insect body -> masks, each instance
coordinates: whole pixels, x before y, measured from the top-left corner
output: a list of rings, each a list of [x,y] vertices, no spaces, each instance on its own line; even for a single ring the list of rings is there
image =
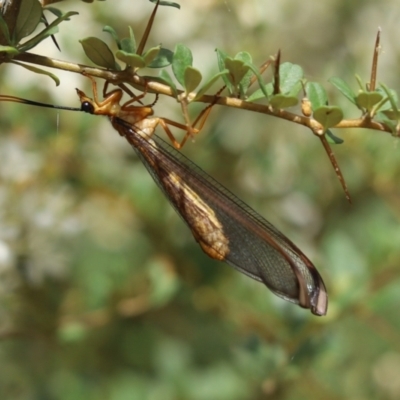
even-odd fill
[[[325,315],[327,310],[327,293],[322,279],[313,264],[293,243],[271,224],[183,155],[156,135],[153,130],[160,124],[171,139],[172,134],[169,130],[165,119],[154,117],[151,106],[131,106],[132,100],[121,106],[122,91],[118,89],[106,94],[102,103],[98,100],[95,82],[93,82],[94,99],[89,98],[81,91],[77,89],[83,111],[97,115],[107,115],[113,126],[133,147],[151,175],[175,209],[190,229],[194,237],[206,254],[215,259],[227,262],[244,274],[263,283],[277,295],[312,311],[315,315]]]

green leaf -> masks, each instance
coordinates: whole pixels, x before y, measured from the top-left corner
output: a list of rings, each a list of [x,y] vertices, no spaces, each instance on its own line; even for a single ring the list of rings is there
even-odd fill
[[[392,108],[393,110],[397,110],[397,104],[398,100],[397,98],[397,94],[388,88],[385,84],[381,83],[380,85],[382,89],[388,97],[389,100]]]
[[[293,96],[297,95],[301,88],[301,84],[300,82],[303,77],[303,70],[299,65],[293,64],[289,62],[284,62],[286,63],[281,64],[279,70],[280,83],[280,87],[281,93],[286,95],[290,94]]]
[[[119,47],[118,45],[119,50],[121,50],[125,53],[130,54],[136,54],[136,48],[133,44],[130,38],[123,38],[119,43]]]
[[[376,91],[382,94],[384,99],[381,102],[381,103],[377,109],[377,110],[382,111],[389,110],[393,110],[393,105],[395,105],[394,111],[395,110],[397,110],[398,97],[396,91],[388,88],[383,84],[380,84],[380,88],[379,86]],[[386,90],[382,87],[385,86]]]
[[[123,48],[122,44],[116,32],[112,27],[107,25],[103,28],[103,32],[105,32],[111,35],[115,42],[116,42],[118,49],[128,51],[127,49]],[[136,50],[135,45],[132,53],[135,53]],[[129,38],[126,40],[130,40]],[[123,38],[122,41],[124,40]]]
[[[381,114],[384,115],[385,119],[388,119],[393,121],[397,121],[399,118],[399,113],[398,111],[390,110],[381,110],[376,114],[375,119],[379,120]]]
[[[252,63],[252,59],[251,55],[247,52],[239,52],[235,57],[236,60],[239,60],[243,62],[247,65],[248,71],[239,82],[239,89],[241,97],[244,97],[247,92],[250,85],[253,74],[248,65]]]
[[[276,109],[282,109],[292,107],[298,104],[298,99],[297,97],[280,94],[279,94],[272,96],[269,101],[270,105]]]
[[[178,94],[176,86],[168,72],[164,69],[160,72],[160,77],[158,78],[162,81],[172,89],[174,93],[174,94],[176,98]]]
[[[204,95],[209,88],[213,85],[215,81],[227,74],[230,72],[227,70],[225,70],[218,73],[209,79],[201,88],[197,93],[197,94],[194,100],[198,99],[199,98]]]
[[[144,68],[146,65],[144,59],[140,56],[136,54],[133,54],[125,52],[121,50],[120,50],[116,52],[116,57],[120,60],[127,64],[129,66],[131,66],[135,68]]]
[[[388,88],[385,84],[381,83],[380,85],[383,91],[386,95],[387,96],[391,106],[391,110],[385,110],[383,111],[385,115],[389,118],[393,120],[399,120],[400,118],[400,111],[398,110],[397,103],[398,102],[397,95],[396,93],[392,93],[394,92]],[[390,113],[388,112],[391,111]]]
[[[189,66],[185,69],[184,80],[184,87],[187,94],[192,92],[197,88],[200,83],[202,79],[202,77],[201,72],[197,69]]]
[[[388,126],[391,130],[392,134],[396,135],[397,131],[398,121],[399,117],[398,113],[397,113],[393,111],[382,111],[384,112],[380,112],[375,116],[375,120],[379,122],[383,123]]]
[[[293,85],[291,89],[287,94],[288,96],[297,97],[302,88],[303,88],[301,80],[300,80],[295,84]]]
[[[172,62],[172,69],[175,76],[179,83],[184,87],[184,77],[185,71],[188,66],[192,67],[193,59],[191,50],[182,44],[178,44],[175,49]]]
[[[383,98],[382,94],[379,93],[375,91],[373,92],[364,92],[364,91],[359,93],[356,97],[356,104],[360,107],[365,109],[369,111],[371,111],[374,106],[380,102]]]
[[[11,58],[15,55],[16,55],[20,53],[18,49],[14,47],[10,46],[1,46],[0,44],[0,52],[5,53],[7,53]]]
[[[261,90],[266,98],[268,99],[270,95],[272,92],[268,93],[268,89],[266,85],[264,83],[262,77],[259,72],[259,70],[256,66],[252,64],[248,64],[248,66],[253,72],[256,77]]]
[[[145,66],[147,66],[152,63],[159,53],[161,48],[162,47],[159,46],[151,48],[149,50],[144,53],[142,57],[145,63]]]
[[[328,129],[326,132],[326,136],[329,143],[334,144],[340,144],[344,143],[344,140],[336,136]]]
[[[58,25],[65,20],[69,20],[71,16],[78,14],[77,12],[68,12],[55,20],[35,36],[31,39],[24,43],[19,45],[18,48],[22,51],[26,51],[31,49],[44,40],[48,37],[58,32]]]
[[[31,34],[36,28],[41,21],[42,13],[42,9],[41,5],[38,0],[22,0],[19,13],[17,19],[15,29],[13,36],[14,40],[14,43],[18,43],[23,38]]]
[[[349,100],[354,104],[356,104],[356,100],[355,99],[356,95],[355,94],[347,83],[340,78],[338,77],[333,77],[327,80],[333,85]]]
[[[126,40],[123,45],[121,42],[121,50],[123,50],[129,53],[136,53],[136,48],[137,50],[135,35],[132,28],[130,26],[129,29],[129,38],[126,38]],[[126,48],[123,47],[127,46],[126,47]],[[129,43],[128,41],[129,39]]]
[[[230,81],[234,87],[234,88],[239,89],[239,85],[241,81],[250,70],[250,67],[242,61],[237,59],[233,59],[229,57],[225,57],[225,66],[227,70],[228,68],[229,73],[227,76]]]
[[[251,102],[253,102],[257,100],[267,98],[261,89],[257,89],[256,91],[251,94],[247,99],[246,97],[246,101]],[[271,93],[272,95],[272,90]]]
[[[172,62],[174,53],[170,50],[165,48],[161,48],[157,56],[156,57],[147,67],[152,68],[163,68],[171,64]]]
[[[361,78],[357,73],[355,76],[357,82],[359,86],[361,91],[364,91],[366,87],[366,85],[364,85],[361,79]]]
[[[217,49],[216,50],[217,59],[218,67],[220,72],[227,70],[225,66],[225,59],[227,58],[227,54],[221,50]],[[224,82],[230,94],[234,93],[234,89],[232,84],[227,74],[226,74],[222,76]]]
[[[160,0],[159,3],[160,6],[167,6],[174,7],[178,9],[180,9],[180,5],[177,3],[172,2],[168,1]],[[157,3],[157,0],[148,0],[153,3]]]
[[[326,105],[328,101],[327,95],[325,90],[319,83],[311,82],[307,82],[305,88],[307,96],[310,101],[312,105],[312,109],[314,110],[318,109],[318,108]]]
[[[95,37],[89,37],[84,39],[80,40],[84,51],[88,58],[95,64],[108,69],[114,69],[116,65],[115,59],[113,54],[106,43],[99,39]]]
[[[314,110],[313,115],[314,119],[321,123],[325,130],[332,127],[336,126],[343,118],[343,113],[342,109],[336,106],[323,106]]]
[[[39,74],[45,75],[51,78],[55,83],[57,87],[60,83],[60,82],[59,78],[55,75],[49,72],[27,64],[20,63],[17,61],[13,60],[12,63],[20,66],[32,72]]]
[[[11,45],[11,40],[9,30],[7,25],[5,21],[4,20],[2,13],[0,11],[0,29],[7,42],[7,43]]]
[[[57,26],[62,22],[65,21],[69,21],[71,16],[77,15],[80,13],[73,11],[72,11],[61,15],[61,16],[56,19],[49,24],[41,33],[46,32],[47,29],[51,29],[52,27]]]
[[[44,10],[52,12],[57,18],[57,22],[60,18],[63,21],[69,21],[71,16],[79,14],[78,12],[68,12],[64,14],[61,10],[51,7],[47,6],[41,10],[45,11]],[[54,22],[53,20],[52,25]],[[59,23],[60,22],[56,23],[59,24]]]
[[[50,12],[58,18],[62,16],[63,15],[62,11],[56,8],[48,6],[46,6],[46,7],[42,9]]]
[[[52,35],[55,35],[59,30],[57,26],[52,26],[54,27],[48,28],[48,27],[28,41],[22,44],[18,45],[20,52],[24,52],[28,51],[36,46],[48,37]]]
[[[135,36],[132,28],[129,25],[129,37],[130,43],[129,47],[133,53],[135,53],[137,48]]]

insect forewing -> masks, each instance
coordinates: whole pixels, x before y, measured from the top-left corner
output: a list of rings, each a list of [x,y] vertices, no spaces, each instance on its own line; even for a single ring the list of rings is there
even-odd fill
[[[313,264],[295,245],[270,223],[183,155],[156,135],[147,138],[137,132],[134,127],[119,119],[113,119],[112,124],[129,141],[152,176],[176,210],[182,217],[205,252],[212,257],[227,262],[243,273],[263,283],[278,296],[307,308],[317,315],[325,315],[327,308],[327,295],[323,281]]]

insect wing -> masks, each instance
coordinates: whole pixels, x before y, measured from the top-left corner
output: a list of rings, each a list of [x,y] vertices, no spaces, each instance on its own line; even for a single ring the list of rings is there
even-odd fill
[[[182,217],[205,252],[211,257],[225,261],[243,273],[254,279],[263,282],[274,294],[309,309],[316,315],[325,315],[327,308],[327,296],[324,284],[317,270],[304,254],[288,239],[270,223],[182,154],[156,135],[145,138],[124,121],[115,118],[113,125],[131,144],[154,179],[176,210]]]

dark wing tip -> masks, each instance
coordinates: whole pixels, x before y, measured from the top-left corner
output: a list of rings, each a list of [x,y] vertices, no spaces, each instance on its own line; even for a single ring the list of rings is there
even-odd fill
[[[323,316],[326,315],[328,306],[328,297],[326,288],[324,283],[320,277],[319,278],[316,292],[314,294],[310,300],[310,306],[311,312],[315,315],[319,316]]]

